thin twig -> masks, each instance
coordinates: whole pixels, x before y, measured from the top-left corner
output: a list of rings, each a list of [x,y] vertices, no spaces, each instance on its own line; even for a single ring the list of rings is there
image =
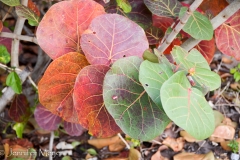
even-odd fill
[[[54,136],[54,131],[51,131],[49,143],[49,153],[52,153],[53,146]],[[52,156],[54,156],[50,154],[49,156],[49,160],[52,160]]]
[[[130,147],[128,143],[126,141],[121,135],[119,132],[118,134],[117,134],[122,141],[123,141],[127,148],[128,149],[130,149]]]
[[[184,26],[192,14],[199,6],[202,2],[204,0],[195,0],[191,5],[188,10],[180,20],[179,22],[163,43],[163,44],[158,47],[158,50],[161,52],[159,53],[163,53],[165,50],[171,43],[175,38],[180,31]]]
[[[38,44],[36,37],[25,36],[23,35],[18,35],[14,33],[5,32],[1,32],[0,35],[0,37],[10,38],[14,39],[27,41],[32,42],[36,44]]]
[[[16,71],[17,74],[18,72],[18,74],[22,72],[22,70],[18,68],[14,68],[14,69],[9,67],[5,65],[0,63],[0,68],[4,69],[10,72],[12,71]],[[37,89],[39,88],[37,86],[30,76],[27,77],[32,85]]]
[[[14,7],[10,7],[5,15],[2,20],[3,23],[11,12],[13,8]]]
[[[211,24],[212,24],[214,30],[220,26],[222,24],[230,17],[240,9],[240,0],[236,0],[234,1],[230,4],[216,16],[211,20]],[[183,48],[188,51],[190,50],[200,42],[202,41],[200,40],[199,40],[192,38],[190,38],[184,42],[181,46]]]
[[[18,67],[19,65],[18,54],[19,56],[19,47],[20,43],[19,39],[15,39],[17,38],[13,39],[11,49],[11,66],[14,67]],[[25,20],[25,18],[19,17],[18,16],[14,31],[14,34],[19,35],[21,35]],[[22,0],[21,3],[22,5],[27,6],[28,2],[28,0]]]

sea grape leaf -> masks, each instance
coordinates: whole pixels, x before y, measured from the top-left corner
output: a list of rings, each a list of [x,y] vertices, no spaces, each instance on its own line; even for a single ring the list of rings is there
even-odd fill
[[[240,28],[239,24],[240,18],[240,10],[239,10],[233,15],[225,22],[219,27],[215,30],[215,35],[217,48],[224,54],[234,57],[235,59],[239,61],[240,59]]]
[[[171,53],[172,53],[172,55],[177,64],[179,64],[181,68],[185,69],[187,72],[190,68],[194,67],[203,68],[210,70],[210,68],[207,61],[206,60],[201,54],[198,50],[194,49],[193,49],[189,52],[188,52],[184,49],[179,46],[174,46],[174,47]]]
[[[145,32],[149,43],[149,45],[155,45],[159,44],[160,39],[159,41],[159,39],[163,37],[164,34],[161,29],[160,29],[156,27],[152,26],[148,28],[148,30],[147,28]]]
[[[200,42],[200,43],[195,46],[196,49],[202,54],[209,64],[210,64],[212,60],[216,49],[215,44],[215,40],[213,37],[210,41],[204,40]]]
[[[116,0],[118,6],[126,13],[127,13],[131,12],[132,8],[130,2],[129,4],[128,0]]]
[[[159,63],[158,57],[153,53],[149,50],[145,50],[147,51],[144,51],[143,55],[143,59],[146,60],[147,60],[154,63]]]
[[[172,69],[172,71],[174,71],[176,67],[174,64],[170,63],[169,59],[162,53],[160,53],[155,47],[154,52],[154,54],[158,56],[159,58],[159,62],[162,63],[166,64],[168,67]]]
[[[217,15],[227,6],[228,6],[229,3],[225,0],[216,0],[218,1],[212,0],[204,0],[199,7],[201,10],[205,12],[205,14],[206,14],[211,17],[211,18],[216,16]]]
[[[9,115],[14,121],[19,122],[26,122],[30,116],[31,114],[30,107],[27,99],[25,95],[23,94],[19,94],[21,95],[16,95],[14,98],[13,102],[11,104],[9,111],[8,110]]]
[[[73,98],[74,102],[74,106],[78,114],[79,122],[83,127],[88,129],[90,134],[97,137],[109,137],[121,132],[120,128],[117,125],[112,117],[108,112],[104,104],[102,94],[103,89],[102,88],[105,75],[110,68],[104,65],[90,65],[81,70],[77,76],[74,88]]]
[[[17,15],[20,17],[25,18],[28,20],[29,25],[33,26],[37,26],[39,24],[40,18],[39,16],[34,13],[34,11],[33,11],[29,8],[23,5],[20,5],[15,7]]]
[[[112,66],[105,76],[103,86],[103,96],[104,102],[108,111],[113,117],[118,125],[124,133],[128,134],[132,138],[142,140],[150,140],[162,133],[165,128],[169,122],[168,118],[163,111],[162,107],[156,105],[147,94],[139,81],[139,67],[142,62],[141,58],[134,56],[118,59]]]
[[[133,21],[139,25],[144,29],[146,29],[150,27],[152,22],[151,18],[152,14],[151,13],[146,6],[143,1],[144,0],[128,0],[132,8],[131,12],[129,13],[125,13],[117,6],[116,1],[110,1],[109,5],[104,7],[107,9],[105,9],[107,13],[116,13],[126,17]]]
[[[56,58],[69,52],[79,52],[81,49],[79,44],[81,35],[88,27],[91,21],[97,16],[105,13],[104,8],[98,3],[91,0],[73,0],[69,1],[65,1],[59,2],[53,5],[47,12],[39,24],[36,34],[38,42],[40,46],[52,59],[56,59]]]
[[[176,0],[144,0],[144,2],[150,11],[154,14],[159,16],[172,17],[178,17],[178,13],[179,13],[181,7],[182,7],[181,3]]]
[[[203,94],[199,90],[195,88],[191,88],[191,86],[183,70],[176,73],[162,85],[160,92],[161,97],[161,101],[164,109],[169,118],[180,127],[187,131],[190,135],[199,140],[202,140],[210,136],[213,132],[215,127],[214,116],[213,112],[207,101],[205,99]]]
[[[40,104],[38,104],[34,112],[34,116],[36,121],[41,128],[45,130],[53,131],[58,129],[59,125],[62,121],[62,118],[56,115],[51,113],[50,111]]]
[[[209,19],[200,13],[196,11],[194,11],[191,15],[186,23],[183,28],[183,32],[184,31],[189,34],[194,38],[196,39],[207,40],[211,40],[213,37],[213,28],[211,23]],[[179,14],[179,18],[181,19],[187,11],[189,9],[186,7],[182,7]]]
[[[64,122],[64,128],[67,133],[72,136],[78,136],[82,135],[83,132],[86,131],[81,125],[77,123],[73,123],[65,121]]]
[[[19,123],[15,123],[13,127],[13,130],[15,130],[17,135],[17,138],[22,138],[23,132],[25,127],[25,123],[21,123],[17,122]]]
[[[12,88],[15,93],[20,94],[22,91],[22,84],[20,79],[18,75],[15,71],[12,71],[7,77],[6,81],[6,85]]]
[[[10,62],[10,54],[7,49],[4,45],[0,45],[0,63],[2,63],[6,64]]]
[[[43,76],[38,85],[39,91],[39,100],[41,104],[54,114],[55,114],[61,117],[66,121],[78,123],[77,114],[73,106],[73,99],[72,97],[75,80],[78,74],[81,69],[88,65],[86,58],[82,54],[75,52],[71,52],[58,58],[51,63],[45,72],[44,76]]]
[[[220,85],[221,83],[221,79],[219,75],[214,72],[211,71],[207,61],[206,60],[196,48],[192,49],[189,53],[184,49],[179,46],[175,46],[173,49],[173,50],[172,54],[175,60],[180,66],[181,67],[193,77],[195,81],[199,83],[200,85],[205,87],[210,91],[217,89]]]
[[[160,28],[163,32],[167,32],[165,31],[173,24],[174,20],[174,19],[170,17],[160,16],[154,15],[152,16],[153,26]]]
[[[28,8],[32,10],[37,16],[40,16],[40,12],[38,8],[32,0],[28,0]]]
[[[88,29],[82,34],[80,42],[82,49],[86,56],[86,57],[90,64],[95,64],[110,65],[118,59],[125,57],[132,56],[137,56],[141,57],[143,53],[149,46],[148,41],[144,32],[142,28],[132,21],[128,19],[123,16],[116,14],[104,14],[106,15],[101,15],[95,18],[91,23]]]
[[[20,5],[20,1],[18,0],[1,0],[3,3],[9,6],[16,6]]]
[[[145,61],[141,63],[140,67],[139,76],[139,80],[141,83],[145,90],[154,102],[156,104],[159,106],[162,106],[160,99],[160,91],[161,87],[165,81],[169,79],[173,74],[173,72],[171,68],[165,64],[163,63],[153,63],[149,61],[145,60]]]
[[[0,21],[0,32],[1,32],[3,28],[3,24],[1,20]]]

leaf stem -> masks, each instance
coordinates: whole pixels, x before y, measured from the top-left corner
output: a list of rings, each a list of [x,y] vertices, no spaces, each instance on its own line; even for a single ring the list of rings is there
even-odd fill
[[[163,43],[163,44],[158,47],[158,50],[161,52],[159,53],[163,53],[175,38],[180,31],[184,26],[190,17],[193,12],[197,9],[202,2],[204,0],[195,0],[190,6],[188,10],[180,20],[179,22],[169,35]]]
[[[8,11],[7,12],[3,18],[2,21],[3,23],[11,12],[13,8],[14,7],[9,7]]]
[[[214,30],[220,26],[222,24],[230,17],[240,9],[240,0],[236,0],[231,3],[223,10],[216,16],[211,20],[211,24],[212,24]],[[199,40],[192,38],[190,38],[184,42],[181,46],[183,48],[187,50],[188,51],[190,50],[200,42],[202,41],[200,40]]]
[[[128,143],[126,141],[121,135],[119,132],[118,134],[117,134],[122,141],[123,141],[129,151],[130,147]]]

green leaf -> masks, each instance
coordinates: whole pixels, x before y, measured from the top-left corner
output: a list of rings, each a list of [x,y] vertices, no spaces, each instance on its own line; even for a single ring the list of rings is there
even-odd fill
[[[194,11],[190,17],[185,25],[184,24],[183,31],[184,31],[189,34],[194,38],[196,39],[207,40],[211,40],[213,36],[213,29],[212,25],[210,21],[207,17],[196,11]],[[189,9],[185,7],[182,7],[179,14],[179,18],[181,19],[187,11]]]
[[[22,86],[21,81],[17,73],[13,71],[13,72],[10,73],[7,77],[6,81],[6,85],[12,88],[15,93],[20,94],[22,91]]]
[[[23,5],[20,5],[16,7],[15,6],[17,15],[23,18],[29,19],[28,20],[29,25],[34,26],[38,26],[38,25],[40,21],[40,17],[35,14],[31,9]]]
[[[73,159],[69,156],[65,156],[60,160],[71,160]]]
[[[156,104],[159,106],[162,106],[160,99],[160,90],[163,83],[170,78],[173,74],[173,72],[171,68],[169,68],[166,64],[160,63],[162,64],[154,63],[150,62],[146,60],[147,61],[142,62],[141,67],[140,65],[139,80],[148,94],[154,102]]]
[[[79,145],[82,144],[78,141],[73,141],[71,144],[74,148]]]
[[[127,134],[131,137],[135,139],[144,140],[151,140],[155,137],[162,133],[165,128],[170,121],[166,115],[161,107],[156,105],[147,94],[139,81],[139,69],[142,59],[138,57],[133,56],[120,59],[115,62],[107,73],[104,80],[103,89],[103,97],[105,105],[108,111],[116,121],[117,125],[121,128],[123,132]]]
[[[17,123],[15,124],[14,124],[13,128],[16,132],[18,138],[22,138],[23,131],[25,126],[25,123]]]
[[[230,73],[233,74],[238,70],[236,68],[232,68],[231,70],[230,68]]]
[[[202,93],[197,89],[191,87],[191,85],[185,75],[184,71],[179,71],[173,75],[170,79],[165,82],[162,87],[160,92],[161,96],[161,100],[164,109],[169,118],[174,121],[177,125],[187,131],[191,135],[198,140],[202,140],[208,137],[213,133],[215,126],[214,115],[212,110],[208,103],[205,99]]]
[[[20,5],[20,1],[18,0],[2,0],[0,1],[7,5],[12,6],[16,6]]]
[[[87,153],[89,153],[89,154],[94,156],[98,154],[97,153],[95,149],[91,148],[89,149],[87,149]]]
[[[157,49],[154,49],[154,54],[158,56],[159,59],[159,63],[162,63],[166,65],[170,68],[173,70],[171,71],[174,71],[176,67],[174,67],[176,66],[169,62],[169,61],[165,56],[162,52],[161,54]]]
[[[118,6],[122,9],[123,9],[124,12],[127,13],[131,12],[132,8],[130,2],[129,4],[128,0],[116,0]]]
[[[0,45],[0,62],[6,64],[10,62],[10,53],[8,52],[6,47],[2,45]]]
[[[180,11],[180,7],[182,7],[181,3],[179,1],[175,0],[144,0],[144,2],[145,4],[152,13],[159,16],[172,17],[178,17],[179,11]]]
[[[179,46],[174,46],[172,53],[174,59],[180,67],[181,68],[187,73],[188,73],[193,76],[194,81],[198,83],[199,85],[199,89],[203,87],[204,88],[211,91],[216,89],[220,87],[221,81],[221,79],[219,75],[214,72],[211,71],[207,61],[197,49],[192,49],[189,53],[184,49]]]
[[[146,60],[147,60],[154,63],[159,63],[158,58],[157,56],[148,50],[147,50],[145,51],[144,51],[143,55],[143,59]]]

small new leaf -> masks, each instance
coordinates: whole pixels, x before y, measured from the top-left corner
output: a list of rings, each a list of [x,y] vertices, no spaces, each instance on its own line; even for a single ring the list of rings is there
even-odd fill
[[[7,64],[10,60],[10,55],[7,49],[4,45],[0,45],[0,63],[2,63]]]
[[[206,40],[211,40],[213,36],[213,29],[212,25],[210,21],[207,17],[196,11],[194,11],[184,26],[183,29],[186,33],[190,34],[193,38],[197,39]],[[187,11],[188,10],[186,7],[182,7],[179,14],[179,18],[181,19]]]
[[[20,5],[16,7],[16,11],[17,15],[23,18],[29,19],[28,20],[29,25],[34,26],[38,26],[38,25],[40,21],[40,17],[35,14],[34,11],[33,11],[27,7],[23,5]]]
[[[21,81],[17,73],[13,71],[14,72],[12,72],[7,76],[6,85],[12,88],[13,89],[15,93],[20,94],[22,92],[22,88]]]
[[[25,126],[25,123],[16,123],[13,127],[13,128],[16,132],[18,138],[22,138],[23,131]]]
[[[128,0],[116,0],[118,6],[122,9],[123,9],[124,12],[127,13],[131,12],[132,8],[130,2],[129,4]]]
[[[20,1],[18,0],[0,0],[0,1],[9,6],[16,6],[20,5]]]

